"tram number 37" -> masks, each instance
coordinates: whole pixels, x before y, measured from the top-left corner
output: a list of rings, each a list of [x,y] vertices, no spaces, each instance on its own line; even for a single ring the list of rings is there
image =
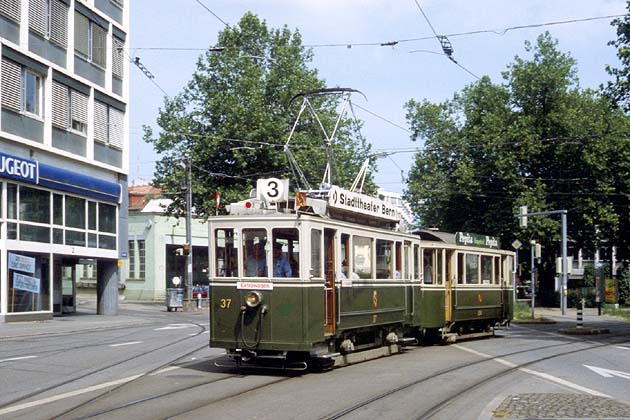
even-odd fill
[[[232,299],[220,299],[220,308],[223,309],[229,309],[231,305]]]

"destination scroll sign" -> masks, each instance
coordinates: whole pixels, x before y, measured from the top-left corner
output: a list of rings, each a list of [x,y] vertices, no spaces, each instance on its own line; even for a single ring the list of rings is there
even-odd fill
[[[397,207],[381,200],[376,198],[342,189],[338,187],[332,187],[329,192],[328,199],[328,205],[334,208],[362,214],[368,216],[376,217],[398,222],[401,218]]]

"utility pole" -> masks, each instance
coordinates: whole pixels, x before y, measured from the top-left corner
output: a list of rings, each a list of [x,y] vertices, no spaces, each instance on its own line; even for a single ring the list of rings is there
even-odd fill
[[[184,245],[184,249],[186,256],[186,273],[185,277],[186,295],[186,299],[188,302],[192,302],[193,294],[192,295],[193,286],[192,288],[193,278],[193,266],[192,229],[192,178],[191,173],[192,171],[191,158],[187,157],[185,162],[186,180],[186,194],[185,198],[186,210],[186,244]]]

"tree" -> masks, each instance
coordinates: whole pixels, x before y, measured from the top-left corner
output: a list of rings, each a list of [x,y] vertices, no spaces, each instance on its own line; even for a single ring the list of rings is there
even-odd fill
[[[190,158],[193,176],[193,204],[197,215],[204,216],[214,213],[214,191],[221,191],[222,203],[234,202],[247,197],[257,178],[273,177],[288,177],[291,173],[283,148],[300,105],[299,101],[289,102],[293,96],[302,91],[322,88],[326,85],[308,65],[312,58],[312,51],[302,46],[300,32],[287,29],[271,29],[255,15],[247,12],[236,26],[227,28],[218,35],[218,47],[210,48],[198,59],[196,71],[183,91],[172,99],[166,98],[157,119],[161,130],[157,136],[146,126],[144,139],[162,156],[157,164],[154,182],[175,200],[169,211],[176,216],[183,215],[185,196],[180,194],[184,180],[183,163]],[[335,139],[336,175],[335,183],[348,185],[371,150],[360,133],[360,122],[345,118]],[[291,143],[292,151],[309,181],[316,186],[321,180],[326,160],[322,133],[312,118],[306,117],[297,127]],[[338,97],[322,96],[311,100],[329,134],[337,118]]]
[[[621,245],[628,225],[628,203],[623,193],[627,191],[629,144],[625,135],[630,127],[624,114],[610,107],[606,98],[594,91],[579,89],[575,59],[559,50],[557,42],[546,33],[540,36],[535,44],[525,43],[525,50],[529,58],[516,57],[503,74],[505,83],[496,86],[487,76],[454,95],[453,99],[438,104],[410,100],[406,105],[407,117],[412,129],[412,141],[424,140],[424,149],[417,155],[410,173],[406,196],[425,227],[434,225],[449,231],[472,231],[497,235],[507,244],[517,237],[523,240],[536,239],[548,250],[557,252],[560,235],[560,219],[554,216],[532,218],[526,231],[522,232],[515,217],[520,205],[528,205],[530,211],[569,210],[569,236],[577,247],[592,250],[606,240]]]

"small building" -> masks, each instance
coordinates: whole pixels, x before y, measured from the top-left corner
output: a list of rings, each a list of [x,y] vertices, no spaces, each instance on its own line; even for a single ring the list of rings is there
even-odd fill
[[[167,288],[175,287],[172,282],[174,276],[184,280],[186,268],[186,257],[182,249],[186,241],[186,223],[184,218],[177,219],[166,215],[166,208],[173,201],[161,197],[161,191],[150,185],[135,185],[129,187],[128,258],[125,273],[125,299],[130,300],[161,301],[165,299]],[[193,285],[208,286],[207,270],[208,266],[208,222],[192,217],[192,228]]]

